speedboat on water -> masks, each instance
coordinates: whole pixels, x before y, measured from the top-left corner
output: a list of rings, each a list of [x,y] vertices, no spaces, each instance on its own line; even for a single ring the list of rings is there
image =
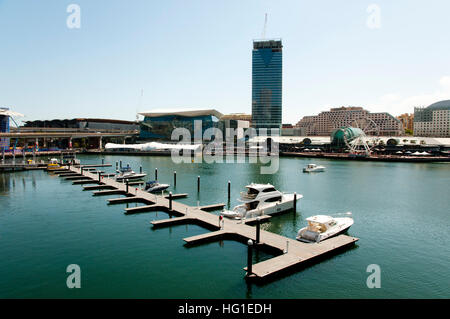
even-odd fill
[[[325,171],[325,167],[323,166],[319,166],[315,164],[308,164],[307,166],[303,168],[303,172],[307,173],[312,172],[323,172]]]
[[[145,190],[148,192],[155,192],[162,191],[166,189],[171,186],[168,184],[160,184],[159,182],[155,181],[150,181],[146,183]]]
[[[116,181],[120,181],[133,180],[137,180],[141,179],[147,175],[148,174],[142,173],[138,174],[133,171],[130,166],[127,165],[126,167],[120,168],[120,170],[117,170]]]
[[[253,183],[246,186],[247,190],[246,192],[241,192],[241,197],[237,200],[243,203],[238,205],[231,210],[225,210],[220,214],[227,218],[237,219],[250,218],[264,215],[268,215],[280,213],[292,209],[294,205],[294,201],[295,193],[283,193],[275,189],[274,185],[268,184],[257,184]],[[296,195],[296,201],[303,197],[300,193]]]
[[[300,229],[297,235],[296,239],[303,242],[308,242],[310,243],[315,242],[317,243],[337,235],[343,233],[349,229],[354,222],[352,217],[335,217],[324,215],[316,215],[306,219],[308,223],[308,226]],[[344,215],[351,215],[351,213],[349,212]]]

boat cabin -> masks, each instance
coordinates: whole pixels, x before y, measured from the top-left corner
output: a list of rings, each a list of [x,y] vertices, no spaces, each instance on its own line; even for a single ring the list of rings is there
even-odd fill
[[[131,167],[127,165],[128,166],[120,168],[120,172],[124,173],[129,172],[133,171],[132,170]]]
[[[270,193],[273,192],[277,192],[277,191],[273,185],[269,184],[251,184],[246,186],[247,190],[247,192],[241,192],[241,197],[244,199],[254,199],[260,194]]]
[[[322,215],[316,215],[318,216],[311,217],[306,219],[308,223],[307,230],[319,233],[322,233],[326,231],[331,227],[335,225],[336,225],[336,221],[332,218],[328,216]]]

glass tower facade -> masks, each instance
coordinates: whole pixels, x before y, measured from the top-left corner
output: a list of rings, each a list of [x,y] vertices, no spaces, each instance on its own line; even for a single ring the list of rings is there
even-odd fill
[[[0,115],[0,132],[4,133],[8,133],[10,131],[9,122],[9,116],[4,115]],[[0,138],[0,151],[4,151],[10,148],[10,139],[8,138]],[[1,110],[10,110],[7,108],[3,108],[2,106]]]
[[[281,40],[262,40],[253,42],[252,63],[252,126],[256,129],[265,128],[270,129],[272,128],[281,129],[282,119],[282,44]]]

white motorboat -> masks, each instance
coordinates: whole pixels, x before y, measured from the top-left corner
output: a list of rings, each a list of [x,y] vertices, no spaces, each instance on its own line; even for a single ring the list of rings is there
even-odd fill
[[[253,183],[246,186],[248,192],[241,192],[241,198],[237,199],[243,204],[238,205],[231,210],[224,210],[221,214],[225,217],[236,219],[250,218],[265,215],[275,214],[292,209],[294,204],[294,193],[290,193],[286,194],[276,190],[274,186],[270,184],[255,184]],[[298,200],[304,197],[300,194],[296,194],[296,199]]]
[[[171,186],[168,184],[160,184],[159,182],[155,181],[150,181],[146,183],[145,190],[148,192],[155,192],[162,191],[166,189]]]
[[[297,235],[296,239],[303,242],[307,242],[311,243],[314,242],[318,243],[319,242],[335,236],[348,230],[354,222],[352,217],[335,217],[324,215],[317,215],[307,218],[308,226],[300,229]],[[351,213],[349,212],[344,215],[351,215]]]
[[[142,173],[138,174],[133,171],[130,166],[127,165],[126,167],[120,168],[121,169],[117,171],[116,180],[117,181],[136,180],[137,180],[141,179],[147,175],[148,174]]]
[[[303,167],[303,172],[307,173],[312,172],[323,172],[325,171],[325,167],[323,166],[319,166],[315,164],[308,164],[304,169]]]

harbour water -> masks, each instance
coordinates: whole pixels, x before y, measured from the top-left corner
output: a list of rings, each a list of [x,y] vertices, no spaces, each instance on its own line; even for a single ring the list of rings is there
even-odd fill
[[[184,246],[183,238],[203,233],[208,231],[196,225],[182,225],[154,230],[149,224],[151,220],[168,218],[164,212],[152,212],[127,216],[122,213],[124,208],[142,204],[106,205],[106,199],[119,196],[95,197],[81,186],[41,171],[34,171],[0,174],[0,298],[450,298],[450,249],[448,245],[450,238],[450,163],[431,163],[423,164],[314,160],[328,169],[324,173],[304,174],[302,170],[311,160],[300,158],[280,158],[280,170],[274,175],[260,175],[260,164],[174,164],[170,157],[104,156],[106,164],[120,160],[138,170],[141,164],[152,180],[157,166],[159,182],[173,184],[173,171],[177,170],[177,187],[168,189],[175,193],[189,193],[189,197],[178,200],[191,205],[205,205],[227,201],[227,181],[232,183],[231,206],[236,205],[239,192],[250,182],[271,183],[281,190],[303,194],[296,211],[275,217],[261,227],[267,230],[293,238],[310,215],[352,212],[355,222],[348,234],[360,238],[354,247],[302,270],[262,285],[248,284],[244,280],[247,250],[245,245],[229,240],[188,248]],[[77,263],[81,268],[81,289],[68,289],[66,267]],[[365,283],[369,274],[365,269],[373,263],[381,267],[381,288],[369,289]],[[101,157],[79,156],[83,163],[100,163]],[[254,255],[254,263],[271,257],[262,251]],[[201,176],[201,191],[197,195],[197,176]],[[113,173],[114,167],[103,169]]]

